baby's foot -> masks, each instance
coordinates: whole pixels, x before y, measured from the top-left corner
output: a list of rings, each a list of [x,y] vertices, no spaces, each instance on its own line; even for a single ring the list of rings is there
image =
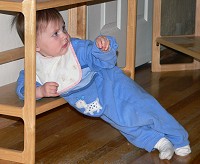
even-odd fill
[[[156,144],[154,147],[154,148],[158,149],[159,153],[160,151],[159,156],[159,158],[162,159],[166,159],[170,160],[172,157],[174,153],[174,149],[172,144],[169,140],[165,138],[161,138]]]
[[[181,156],[185,156],[191,153],[191,149],[189,145],[175,149],[175,154]]]

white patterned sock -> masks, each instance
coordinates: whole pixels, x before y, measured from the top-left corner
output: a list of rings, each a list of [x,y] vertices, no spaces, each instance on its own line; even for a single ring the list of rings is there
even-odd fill
[[[159,158],[162,159],[166,159],[170,160],[172,157],[174,153],[174,149],[172,144],[169,140],[165,138],[161,138],[156,144],[154,147],[156,150],[157,148],[160,153],[159,154]]]
[[[191,149],[189,145],[188,145],[186,146],[185,146],[175,149],[175,154],[181,156],[185,156],[191,153]]]

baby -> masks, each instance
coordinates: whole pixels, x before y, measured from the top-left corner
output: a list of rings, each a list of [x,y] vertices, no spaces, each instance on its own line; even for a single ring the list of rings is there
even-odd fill
[[[129,142],[138,147],[146,150],[150,152],[156,149],[160,152],[159,155],[160,159],[171,159],[174,153],[180,156],[185,156],[191,153],[188,138],[188,134],[184,128],[160,105],[156,99],[149,94],[134,81],[125,75],[120,68],[116,67],[116,62],[117,58],[116,53],[118,46],[115,39],[110,36],[98,36],[94,42],[87,40],[83,40],[70,37],[65,28],[65,24],[63,19],[59,12],[55,9],[48,9],[37,11],[36,19],[37,24],[36,29],[37,33],[36,44],[36,99],[40,99],[44,97],[50,97],[61,96],[72,106],[78,111],[88,116],[101,118],[119,131]],[[24,36],[24,20],[23,16],[20,12],[14,19],[13,24],[15,23],[20,37],[23,42]],[[19,76],[16,91],[20,99],[24,99],[24,70],[22,70]]]

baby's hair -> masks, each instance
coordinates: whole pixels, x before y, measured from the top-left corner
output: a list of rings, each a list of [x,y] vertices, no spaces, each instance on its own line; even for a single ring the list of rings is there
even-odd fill
[[[60,22],[61,20],[64,24],[64,21],[62,16],[59,12],[59,11],[54,8],[49,8],[51,9],[39,10],[36,13],[36,30],[37,34],[43,30],[45,29],[49,22],[54,21]],[[13,18],[12,23],[12,28],[15,24],[18,33],[23,43],[24,43],[24,15],[21,13],[17,13],[15,17]]]

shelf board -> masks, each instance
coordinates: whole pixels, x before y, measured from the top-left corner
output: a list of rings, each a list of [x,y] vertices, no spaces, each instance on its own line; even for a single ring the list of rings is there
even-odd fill
[[[44,98],[40,100],[39,99],[36,103],[36,115],[43,113],[47,111],[52,110],[52,109],[65,104],[67,103],[66,100],[62,99],[64,98],[58,97],[56,98]]]
[[[157,43],[158,43],[165,46],[181,52],[190,56],[196,59],[200,60],[200,37],[198,36],[179,36],[175,37],[159,37],[156,39]]]
[[[22,11],[22,2],[21,4],[22,0],[0,0],[0,10],[7,11],[13,11],[18,12]]]
[[[18,98],[18,97],[15,90],[16,86],[16,83],[13,83],[0,87],[0,114],[2,114],[14,116],[21,117],[22,119],[22,109],[24,105],[24,102]],[[58,97],[56,98],[44,98],[40,100],[36,101],[36,115],[47,111],[59,106],[68,103],[62,98]]]
[[[96,0],[37,0],[37,10],[47,9],[48,8],[52,8],[71,5],[82,3],[94,1]]]
[[[15,162],[24,163],[23,158],[23,152],[21,151],[11,149],[1,148],[0,149],[0,159],[8,160],[13,159],[15,159]]]
[[[73,5],[81,3],[91,2],[92,1],[96,1],[94,0],[37,0],[37,2],[36,6],[37,10],[40,10],[50,8],[54,8],[64,6]],[[23,1],[24,0],[0,0],[0,10],[7,11],[21,12],[22,11]]]
[[[24,58],[24,47],[20,47],[18,48],[17,48],[1,52],[0,53],[0,64],[4,64],[10,62]]]

